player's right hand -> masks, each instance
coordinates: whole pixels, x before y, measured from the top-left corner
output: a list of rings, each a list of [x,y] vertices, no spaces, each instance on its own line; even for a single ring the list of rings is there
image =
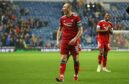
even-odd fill
[[[60,42],[58,40],[56,43],[57,48],[60,48]]]

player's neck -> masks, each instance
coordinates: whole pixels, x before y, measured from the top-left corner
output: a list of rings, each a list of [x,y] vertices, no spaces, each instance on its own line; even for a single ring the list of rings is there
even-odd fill
[[[71,11],[65,16],[69,17],[74,13]]]
[[[109,20],[104,19],[104,21],[108,22]]]

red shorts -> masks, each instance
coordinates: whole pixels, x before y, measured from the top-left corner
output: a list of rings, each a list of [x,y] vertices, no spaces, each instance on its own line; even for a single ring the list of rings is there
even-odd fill
[[[67,40],[62,40],[61,45],[61,51],[60,51],[62,55],[69,55],[67,54],[72,53],[70,54],[74,56],[78,55],[79,51],[77,44],[76,42],[75,45],[71,45],[67,44],[70,42]]]
[[[98,41],[98,47],[106,50],[107,51],[111,50],[110,49],[110,44],[108,43],[106,43]]]

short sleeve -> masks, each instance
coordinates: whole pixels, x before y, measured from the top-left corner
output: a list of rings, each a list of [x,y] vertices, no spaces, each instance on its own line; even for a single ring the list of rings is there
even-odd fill
[[[63,26],[62,19],[61,17],[59,21],[59,26],[62,27]]]

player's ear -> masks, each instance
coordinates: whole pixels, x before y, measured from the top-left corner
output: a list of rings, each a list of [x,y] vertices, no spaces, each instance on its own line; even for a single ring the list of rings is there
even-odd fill
[[[126,9],[126,11],[129,15],[129,5]]]

